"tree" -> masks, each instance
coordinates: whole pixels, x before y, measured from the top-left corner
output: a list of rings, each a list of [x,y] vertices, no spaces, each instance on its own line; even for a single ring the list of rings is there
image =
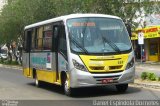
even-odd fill
[[[0,43],[9,42],[12,40],[16,41],[19,36],[22,36],[23,32],[24,26],[37,22],[51,18],[57,17],[58,16],[70,14],[75,13],[98,13],[114,15],[121,17],[121,18],[129,21],[132,26],[133,30],[134,29],[140,24],[133,21],[137,18],[142,17],[143,14],[150,14],[155,12],[155,11],[159,12],[160,11],[159,6],[159,2],[158,1],[154,2],[150,2],[150,0],[7,0],[8,4],[3,7],[0,17]]]

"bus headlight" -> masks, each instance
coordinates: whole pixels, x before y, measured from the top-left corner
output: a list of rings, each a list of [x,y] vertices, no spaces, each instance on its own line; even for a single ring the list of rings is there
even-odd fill
[[[134,66],[134,57],[130,60],[132,61],[129,61],[126,67],[126,70]]]
[[[87,70],[84,65],[81,64],[77,62],[77,61],[73,59],[72,61],[75,68],[79,70],[86,71],[87,71]]]

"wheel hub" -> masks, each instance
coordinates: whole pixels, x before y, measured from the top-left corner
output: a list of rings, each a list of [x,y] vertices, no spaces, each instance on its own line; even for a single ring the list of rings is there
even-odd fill
[[[69,85],[67,79],[65,82],[65,91],[68,92],[69,90]]]

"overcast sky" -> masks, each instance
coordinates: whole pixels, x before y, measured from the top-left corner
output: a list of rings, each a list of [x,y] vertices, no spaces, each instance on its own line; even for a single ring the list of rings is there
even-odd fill
[[[0,0],[0,10],[2,8],[5,3],[6,0]]]

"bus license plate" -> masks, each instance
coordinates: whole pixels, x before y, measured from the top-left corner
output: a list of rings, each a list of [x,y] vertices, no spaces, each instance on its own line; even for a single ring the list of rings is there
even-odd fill
[[[113,78],[107,78],[102,80],[102,84],[112,83],[113,82]]]

